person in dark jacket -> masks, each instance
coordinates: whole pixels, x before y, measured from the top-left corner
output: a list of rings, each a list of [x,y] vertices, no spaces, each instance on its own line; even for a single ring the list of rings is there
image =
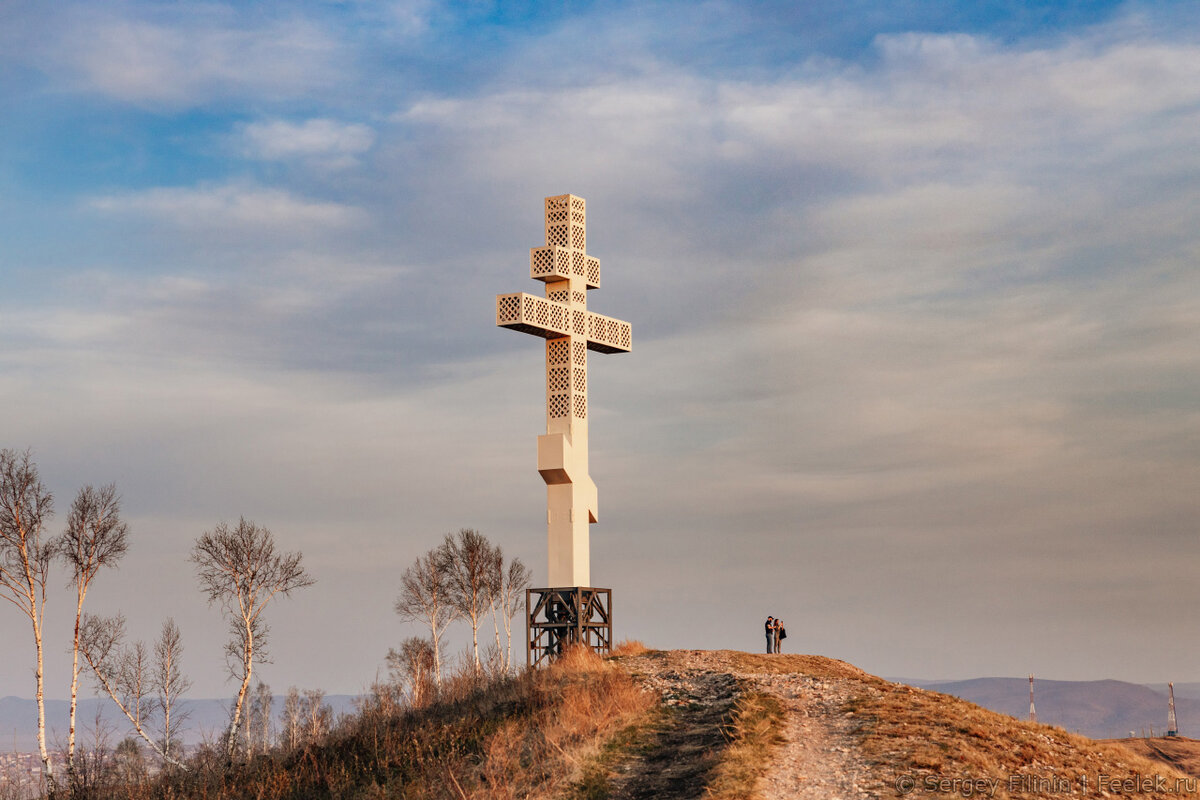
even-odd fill
[[[766,649],[767,654],[771,654],[775,652],[775,639],[774,620],[773,616],[768,616],[765,623]]]

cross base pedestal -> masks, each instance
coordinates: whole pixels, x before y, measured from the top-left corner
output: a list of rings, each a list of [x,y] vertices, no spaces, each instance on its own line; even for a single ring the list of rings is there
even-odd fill
[[[581,643],[600,655],[610,653],[612,644],[611,590],[604,588],[580,587],[526,589],[527,628],[527,666],[536,667],[561,655],[569,645]]]

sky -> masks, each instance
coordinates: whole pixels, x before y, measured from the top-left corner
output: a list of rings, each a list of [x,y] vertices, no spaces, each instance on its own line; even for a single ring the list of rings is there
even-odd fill
[[[545,488],[535,469],[537,434],[544,432],[543,350],[535,339],[494,327],[494,295],[543,288],[528,278],[528,249],[543,245],[543,197],[571,192],[588,200],[588,250],[604,268],[589,308],[633,323],[633,352],[591,357],[590,461],[602,512],[592,531],[592,583],[613,588],[615,635],[658,647],[759,649],[766,614],[785,619],[788,649],[845,659],[875,674],[934,680],[1032,673],[1059,680],[1200,681],[1200,580],[1200,9],[1173,2],[576,2],[0,3],[0,447],[31,450],[60,511],[49,526],[56,534],[79,487],[115,482],[132,533],[121,568],[98,576],[87,601],[93,613],[125,613],[132,635],[151,640],[167,615],[181,627],[193,697],[230,696],[221,612],[205,603],[187,556],[198,535],[243,516],[271,529],[282,550],[300,550],[316,585],[270,604],[271,660],[256,672],[270,685],[359,693],[381,674],[387,649],[422,631],[393,613],[401,572],[449,532],[472,526],[545,578]],[[34,694],[30,627],[9,607],[0,612],[0,696]],[[47,609],[47,696],[67,696],[72,602],[60,568]],[[451,649],[470,640],[459,624]]]

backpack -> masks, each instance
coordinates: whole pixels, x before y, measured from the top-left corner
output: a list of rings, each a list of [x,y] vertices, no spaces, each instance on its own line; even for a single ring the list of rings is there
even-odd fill
[[[779,633],[779,637],[781,640],[787,638],[786,628],[781,628]]]

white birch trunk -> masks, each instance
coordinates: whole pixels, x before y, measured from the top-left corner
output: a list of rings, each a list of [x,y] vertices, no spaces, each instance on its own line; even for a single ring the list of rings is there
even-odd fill
[[[247,636],[243,654],[243,664],[244,676],[237,696],[230,726],[227,736],[226,750],[228,759],[232,761],[235,752],[237,731],[239,726],[242,707],[252,674],[253,650],[253,642],[252,635],[247,629]]]
[[[46,739],[44,692],[43,649],[41,622],[44,618],[44,602],[43,605],[43,614],[34,614],[34,622],[33,626],[36,648],[36,695],[38,714],[38,738],[39,752],[43,765],[43,772],[48,786],[52,786],[53,778],[53,766],[47,748]]]

